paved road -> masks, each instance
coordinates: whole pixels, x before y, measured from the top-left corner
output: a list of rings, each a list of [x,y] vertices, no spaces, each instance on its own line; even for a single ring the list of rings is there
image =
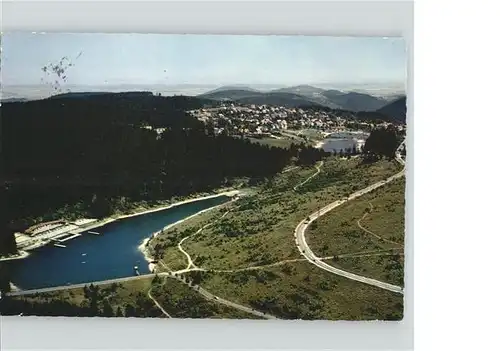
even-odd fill
[[[403,294],[403,288],[398,286],[366,277],[351,273],[329,265],[321,260],[314,253],[307,244],[305,237],[305,233],[308,226],[315,220],[348,201],[360,197],[388,183],[405,175],[405,167],[403,170],[385,180],[380,181],[350,195],[347,199],[339,200],[333,202],[319,210],[313,213],[309,216],[309,220],[306,218],[299,223],[295,230],[295,237],[298,248],[303,256],[311,263],[322,269],[346,278],[374,286],[397,293]],[[400,154],[401,144],[396,153],[396,161],[405,166],[405,163]]]
[[[78,288],[82,288],[91,284],[96,285],[103,285],[115,283],[122,283],[128,281],[139,279],[150,278],[154,277],[154,274],[143,274],[145,275],[134,276],[109,280],[77,284],[62,286],[52,287],[39,289],[25,290],[10,292],[6,294],[9,296],[17,296],[34,294],[39,293],[45,293],[63,290],[66,290]]]

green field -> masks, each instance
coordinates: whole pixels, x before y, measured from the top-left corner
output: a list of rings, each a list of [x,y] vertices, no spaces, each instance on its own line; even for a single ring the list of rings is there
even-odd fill
[[[257,319],[254,315],[224,305],[216,302],[206,300],[203,296],[187,285],[173,278],[162,278],[158,284],[155,284],[151,292],[152,295],[173,318],[228,318],[251,319]]]
[[[297,143],[297,141],[289,138],[284,138],[278,139],[269,137],[259,138],[254,138],[250,137],[247,139],[251,141],[251,142],[269,146],[274,147],[278,147],[288,149],[294,142]]]
[[[403,314],[403,295],[396,294],[368,285],[343,278],[322,270],[307,262],[295,262],[259,270],[246,271],[234,273],[206,273],[200,285],[209,291],[223,298],[266,312],[283,319],[319,319],[342,320],[372,320],[381,319],[397,320],[401,319]]]
[[[194,290],[176,279],[157,277],[156,279],[152,278],[136,279],[117,284],[100,285],[98,288],[97,307],[101,312],[101,316],[106,304],[112,309],[112,316],[165,317],[161,311],[147,295],[151,289],[151,294],[169,314],[172,318],[236,318],[255,319],[255,316],[224,305],[207,300]],[[72,289],[17,297],[17,299],[41,303],[53,301],[66,301],[76,306],[88,306],[90,302],[86,297],[83,288]]]
[[[394,284],[403,285],[404,275],[404,258],[403,254],[404,234],[404,228],[405,178],[400,178],[372,192],[339,207],[321,217],[311,225],[306,233],[307,242],[312,250],[319,256],[332,256],[367,252],[361,257],[340,257],[336,260],[328,263],[334,266],[356,273],[371,277]],[[381,240],[360,228],[358,224],[358,219],[364,228],[388,241]],[[365,214],[365,218],[360,220]]]
[[[99,315],[106,315],[105,310],[110,310],[108,316],[162,317],[162,313],[146,295],[151,286],[152,278],[144,278],[142,279],[136,279],[117,284],[98,285],[97,293],[94,300],[96,306],[96,310],[100,311]],[[77,306],[84,307],[88,307],[92,304],[91,299],[85,296],[84,288],[76,288],[74,289],[62,290],[51,292],[17,297],[16,299],[39,303],[44,302],[65,301]]]
[[[293,191],[293,187],[316,172],[315,168],[298,169],[282,174],[271,180],[252,195],[244,196],[236,205],[232,204],[232,210],[228,215],[221,219],[224,209],[217,212],[209,212],[196,219],[196,223],[187,222],[181,227],[167,231],[164,235],[159,235],[153,245],[159,242],[163,251],[163,262],[173,269],[185,268],[187,262],[185,257],[177,248],[177,243],[184,237],[195,232],[204,224],[214,222],[212,226],[184,242],[183,247],[191,256],[198,266],[215,269],[231,269],[266,264],[287,259],[300,258],[299,253],[294,243],[293,235],[295,228],[300,221],[319,208],[353,191],[391,175],[397,171],[397,165],[387,161],[382,161],[375,164],[363,165],[358,159],[344,160],[333,158],[326,162],[321,173],[296,191]]]

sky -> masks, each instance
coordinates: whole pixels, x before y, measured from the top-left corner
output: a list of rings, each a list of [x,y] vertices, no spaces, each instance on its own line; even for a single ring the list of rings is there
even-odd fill
[[[406,50],[404,40],[399,38],[366,38],[293,36],[253,36],[197,35],[133,34],[73,34],[51,33],[43,34],[21,33],[3,33],[2,38],[2,85],[36,85],[41,83],[41,79],[47,81],[56,79],[42,72],[42,67],[66,57],[74,64],[67,71],[67,85],[165,84],[169,85],[186,84],[207,84],[216,85],[239,84],[278,84],[282,85],[313,84],[404,84],[406,80]]]

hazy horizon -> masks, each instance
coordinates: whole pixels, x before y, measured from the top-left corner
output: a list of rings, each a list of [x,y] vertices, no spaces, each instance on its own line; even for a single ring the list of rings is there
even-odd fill
[[[221,86],[226,85],[263,85],[292,86],[304,84],[316,86],[342,87],[366,85],[405,87],[406,78],[406,49],[403,38],[364,37],[287,36],[213,35],[122,34],[4,33],[2,37],[2,85],[6,88],[16,86],[37,86],[44,82],[52,82],[58,77],[50,71],[44,72],[42,68],[50,64],[55,64],[65,57],[72,66],[65,71],[66,79],[60,86],[101,87],[131,84],[141,86],[166,85],[170,86],[193,85]]]

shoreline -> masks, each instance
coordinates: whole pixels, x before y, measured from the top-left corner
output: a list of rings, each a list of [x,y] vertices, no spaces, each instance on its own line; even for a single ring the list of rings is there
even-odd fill
[[[164,210],[175,207],[185,204],[198,201],[204,200],[221,196],[231,196],[239,194],[242,190],[231,190],[209,195],[203,196],[190,199],[182,200],[178,202],[164,206],[150,209],[146,210],[136,213],[126,215],[122,215],[114,220],[119,220],[132,217]]]
[[[10,285],[10,291],[13,292],[19,292],[23,290],[21,289],[13,283],[11,282],[9,283]]]
[[[123,215],[116,217],[109,217],[88,226],[74,230],[75,233],[79,233],[98,228],[113,222],[128,218],[165,210],[192,202],[200,201],[221,196],[233,196],[241,193],[241,190],[236,189],[232,190],[226,190],[219,193],[182,200],[171,204],[143,210],[135,213]],[[28,246],[31,250],[19,250],[23,254],[12,257],[0,258],[0,262],[5,261],[21,259],[24,259],[30,255],[30,251],[47,245],[46,241],[42,240],[42,241],[33,243],[33,244]]]
[[[325,141],[323,140],[321,141],[317,141],[314,146],[314,148],[320,149],[321,148],[325,145]]]
[[[23,259],[29,256],[31,254],[27,251],[21,250],[19,250],[17,255],[10,257],[8,257],[0,258],[0,262],[14,260],[18,260]]]
[[[152,274],[156,268],[156,264],[152,262],[154,259],[149,251],[148,246],[149,242],[159,234],[162,232],[167,230],[184,222],[202,214],[215,209],[226,205],[236,200],[229,200],[229,201],[200,211],[194,214],[177,221],[166,226],[160,230],[151,234],[149,237],[145,238],[137,248],[143,255],[145,260],[149,262],[148,267]],[[240,193],[240,191],[236,190],[231,192],[235,194]],[[200,198],[201,201],[206,198]],[[230,196],[229,194],[225,196]]]
[[[162,231],[167,230],[185,221],[193,218],[201,214],[226,205],[234,201],[234,199],[223,203],[200,211],[194,214],[173,223],[167,225],[163,229],[152,234],[143,240],[137,248],[144,256],[144,258],[148,263],[148,268],[151,274],[155,273],[156,264],[152,263],[154,260],[149,251],[147,245],[150,240],[158,235]],[[146,210],[136,214],[128,215],[125,218],[136,216],[147,213],[159,211],[189,203],[217,197],[222,196],[232,196],[241,194],[241,190],[232,190],[216,194],[183,200],[170,205],[155,209]],[[106,224],[123,218],[116,218],[94,226],[93,229]],[[29,252],[23,251],[26,255],[23,257],[19,257],[15,259],[21,259],[29,256]],[[23,290],[11,283],[13,287],[15,287],[16,291],[22,292]],[[128,277],[124,278],[117,278],[120,279],[124,279],[133,278],[135,277]],[[149,275],[147,274],[141,274],[140,276]],[[89,227],[84,229],[89,230]]]

